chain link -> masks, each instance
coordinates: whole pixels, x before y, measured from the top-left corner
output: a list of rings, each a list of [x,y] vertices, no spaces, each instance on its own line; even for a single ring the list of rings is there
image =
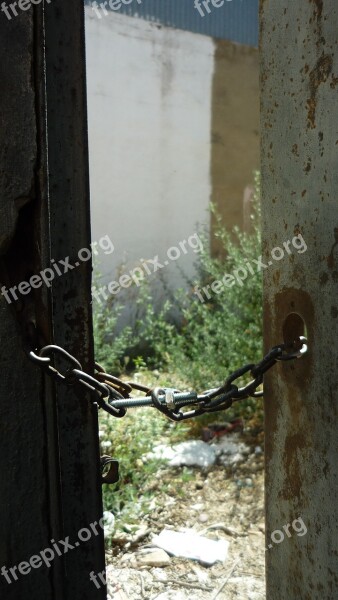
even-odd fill
[[[256,364],[252,363],[244,366],[231,374],[220,387],[205,391],[200,394],[193,392],[181,392],[175,388],[158,388],[152,389],[134,382],[125,382],[118,378],[105,372],[104,368],[96,362],[94,376],[84,372],[78,360],[61,347],[54,345],[47,345],[39,351],[30,351],[29,356],[47,375],[68,386],[81,385],[92,393],[98,406],[113,416],[119,418],[125,416],[128,408],[132,408],[148,406],[155,408],[173,421],[180,421],[196,417],[203,414],[227,410],[236,402],[252,397],[256,398],[262,396],[264,392],[258,389],[262,385],[264,374],[279,361],[288,361],[300,358],[306,354],[308,347],[306,337],[299,337],[291,345],[281,344],[272,348],[260,362]],[[252,375],[253,380],[241,388],[234,383],[248,374]],[[62,372],[55,367],[51,361],[57,357],[65,363],[66,370]],[[130,397],[134,389],[145,393],[144,397]],[[190,406],[189,410],[181,410]]]

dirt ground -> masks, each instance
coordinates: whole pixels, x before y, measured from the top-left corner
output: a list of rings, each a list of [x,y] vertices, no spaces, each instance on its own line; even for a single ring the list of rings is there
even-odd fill
[[[108,553],[107,560],[108,591],[111,600],[141,600],[200,600],[265,600],[265,583],[264,564],[265,556],[263,455],[256,455],[252,444],[252,452],[243,463],[232,467],[216,466],[209,469],[189,468],[182,473],[182,468],[161,469],[151,486],[156,493],[149,512],[140,524],[137,532],[114,539],[113,549]],[[196,561],[173,557],[164,562],[166,566],[151,566],[147,564],[146,553],[152,545],[152,536],[161,532],[164,528],[179,531],[191,529],[212,539],[226,539],[230,543],[228,557],[224,563],[217,562],[211,567]],[[244,436],[242,441],[249,442]]]

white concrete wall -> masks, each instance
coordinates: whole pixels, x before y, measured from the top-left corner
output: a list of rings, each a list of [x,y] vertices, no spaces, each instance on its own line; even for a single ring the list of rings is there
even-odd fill
[[[177,30],[162,28],[157,25],[111,12],[104,18],[98,19],[92,9],[86,8],[86,29],[91,193],[92,203],[92,239],[96,240],[108,233],[115,244],[115,252],[109,256],[102,255],[101,269],[107,281],[113,279],[115,270],[124,260],[128,260],[128,269],[142,258],[164,257],[168,248],[195,233],[197,224],[209,224],[208,206],[211,192],[210,173],[211,104],[214,57],[214,43],[210,38]],[[176,264],[191,276],[196,255],[191,250],[188,255],[165,269],[173,288],[182,283]]]

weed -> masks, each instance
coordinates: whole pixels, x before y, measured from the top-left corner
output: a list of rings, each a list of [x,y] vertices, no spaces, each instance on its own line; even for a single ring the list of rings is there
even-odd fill
[[[262,354],[262,278],[259,272],[248,277],[243,285],[234,285],[218,294],[214,293],[204,302],[200,301],[194,291],[196,284],[201,288],[223,278],[226,273],[231,273],[245,263],[258,259],[261,253],[259,198],[260,192],[259,175],[256,174],[255,210],[252,216],[252,232],[243,234],[237,227],[232,233],[225,229],[218,215],[213,211],[217,225],[215,234],[221,243],[222,255],[215,258],[211,254],[206,240],[203,251],[199,256],[198,272],[188,291],[179,290],[175,295],[174,304],[181,317],[174,324],[170,318],[173,302],[166,301],[160,310],[155,310],[149,285],[145,283],[140,288],[136,306],[139,316],[132,327],[127,327],[116,335],[116,325],[123,307],[109,299],[106,305],[94,305],[94,326],[96,355],[106,368],[121,373],[132,356],[136,369],[143,374],[146,368],[166,370],[159,384],[175,387],[194,389],[200,391],[220,385],[227,375],[244,364],[257,362]],[[174,425],[153,409],[144,409],[130,412],[123,420],[101,417],[101,446],[120,461],[121,481],[113,486],[104,486],[104,504],[106,510],[111,510],[124,521],[132,522],[137,520],[151,499],[151,486],[147,485],[156,474],[161,465],[160,460],[145,461],[141,458],[153,449],[154,443],[166,436],[172,441],[181,441],[192,429],[195,434],[204,424],[215,420],[215,414],[201,417],[190,425],[186,423]],[[260,401],[250,399],[237,404],[226,414],[230,417],[240,416],[262,418],[262,405]],[[189,471],[182,471],[182,480],[189,480]],[[220,418],[224,421],[224,415],[220,412]]]

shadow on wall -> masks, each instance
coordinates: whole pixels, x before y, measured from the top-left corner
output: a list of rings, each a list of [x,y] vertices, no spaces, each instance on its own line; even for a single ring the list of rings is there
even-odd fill
[[[212,189],[211,200],[226,227],[231,230],[234,225],[248,229],[248,215],[253,195],[253,172],[259,169],[260,159],[259,112],[259,55],[257,49],[216,39],[212,93],[211,158],[211,181]],[[211,234],[211,251],[216,256],[221,253],[221,247],[217,239]],[[216,225],[212,216],[211,233]]]

